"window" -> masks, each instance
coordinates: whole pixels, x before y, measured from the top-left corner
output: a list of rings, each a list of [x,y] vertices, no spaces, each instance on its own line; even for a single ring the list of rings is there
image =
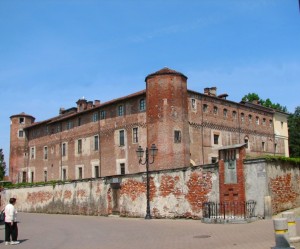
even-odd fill
[[[78,179],[82,179],[83,177],[83,168],[82,167],[78,167]]]
[[[63,143],[62,146],[62,155],[63,157],[66,156],[66,143]]]
[[[139,103],[139,107],[140,111],[144,111],[146,108],[145,99],[141,99]]]
[[[26,181],[27,175],[26,171],[23,171],[22,174],[22,182],[25,183]]]
[[[25,118],[24,117],[20,117],[19,120],[19,124],[24,124],[25,122]]]
[[[245,137],[244,142],[246,145],[245,146],[247,150],[249,147],[249,141],[248,137]]]
[[[223,109],[223,115],[225,119],[227,117],[227,113],[228,113],[227,109]]]
[[[120,130],[119,133],[119,144],[120,146],[124,146],[125,144],[124,130]]]
[[[98,112],[94,113],[93,112],[92,120],[93,122],[97,122],[99,120],[99,116]]]
[[[269,120],[269,124],[271,128],[273,125],[273,121],[271,120]]]
[[[123,116],[124,114],[124,107],[125,106],[121,105],[119,106],[118,107],[118,116]]]
[[[136,127],[135,128],[134,127],[132,131],[133,137],[133,143],[138,143],[138,128]]]
[[[281,129],[283,129],[284,124],[285,123],[281,122]]]
[[[237,117],[237,113],[238,112],[234,111],[232,113],[233,118],[236,119]]]
[[[265,142],[262,142],[262,151],[265,151]]]
[[[18,135],[19,139],[20,138],[24,137],[24,131],[23,130],[19,130]]]
[[[217,157],[212,157],[211,159],[211,163],[216,163],[217,161]]]
[[[256,120],[256,124],[259,125],[259,117],[257,115]]]
[[[196,107],[196,100],[195,99],[191,99],[192,110],[193,108],[195,111]]]
[[[219,134],[214,134],[214,144],[217,145],[219,144]]]
[[[125,163],[121,163],[120,166],[120,173],[121,175],[125,175]]]
[[[105,110],[101,110],[100,113],[100,119],[102,120],[106,118],[106,111]]]
[[[274,150],[276,154],[277,152],[277,143],[274,144]]]
[[[181,131],[177,130],[175,130],[174,133],[174,143],[181,143]]]
[[[64,168],[62,171],[62,180],[65,181],[66,181],[67,177],[67,170]]]
[[[208,110],[208,105],[207,104],[203,104],[203,112],[207,112]]]
[[[44,174],[44,182],[47,182],[48,178],[47,180],[47,171],[45,169]]]
[[[252,115],[250,113],[248,117],[249,118],[249,122],[252,123]]]
[[[97,151],[99,150],[99,136],[97,135],[98,136],[94,136],[94,150]]]
[[[244,122],[245,117],[244,119],[244,113],[241,113],[241,122]]]
[[[215,115],[218,114],[218,108],[219,107],[215,106],[214,105],[213,112]]]
[[[77,150],[78,154],[81,154],[82,152],[82,140],[80,139],[79,138],[77,146]]]
[[[35,182],[34,181],[34,172],[32,170],[31,175],[31,183]]]
[[[61,131],[61,124],[58,124],[56,127],[56,131],[59,132]]]
[[[33,159],[35,158],[35,147],[31,147],[30,152],[30,158]]]
[[[266,123],[266,119],[264,117],[262,123],[265,127]]]
[[[73,122],[72,121],[68,121],[66,125],[66,129],[68,130],[73,128]]]
[[[95,178],[98,178],[99,176],[99,166],[94,166],[94,174]]]
[[[44,148],[44,159],[47,160],[48,158],[48,148],[46,145]]]
[[[78,117],[78,126],[81,126],[81,117]]]

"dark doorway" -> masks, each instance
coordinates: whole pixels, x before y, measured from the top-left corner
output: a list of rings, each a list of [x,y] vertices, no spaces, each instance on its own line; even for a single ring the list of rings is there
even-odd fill
[[[112,214],[117,215],[121,214],[120,213],[120,207],[119,203],[120,195],[120,184],[118,183],[113,183],[111,184],[112,192]]]

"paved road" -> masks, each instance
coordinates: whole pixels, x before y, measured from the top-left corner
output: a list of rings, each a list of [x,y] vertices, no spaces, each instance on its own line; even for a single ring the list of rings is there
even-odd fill
[[[262,220],[247,224],[204,224],[199,221],[191,220],[172,220],[160,219],[148,220],[132,218],[101,217],[61,215],[33,214],[25,213],[18,213],[19,222],[19,240],[22,242],[16,247],[27,249],[135,249],[139,248],[146,249],[200,249],[269,249],[275,245],[273,226],[272,220]],[[3,240],[4,238],[4,226],[0,224],[0,247],[5,247]]]

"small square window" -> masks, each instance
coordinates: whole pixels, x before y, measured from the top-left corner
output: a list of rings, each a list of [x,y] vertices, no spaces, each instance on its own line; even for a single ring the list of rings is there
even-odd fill
[[[99,120],[99,116],[98,112],[94,112],[96,113],[93,113],[92,120],[93,122],[97,122]]]
[[[175,130],[174,133],[174,143],[181,143],[181,131],[177,130]]]
[[[219,144],[219,134],[214,134],[214,144],[217,145]]]
[[[100,119],[102,120],[106,118],[106,111],[105,110],[101,110],[100,113]]]
[[[99,136],[97,135],[98,136],[94,136],[94,150],[97,151],[99,150]]]
[[[237,117],[237,112],[235,111],[233,111],[232,114],[233,119],[236,119]]]
[[[23,136],[24,138],[24,131],[23,130],[19,130],[18,135],[18,137],[22,138]]]
[[[124,114],[124,107],[125,106],[121,105],[119,106],[118,107],[118,116],[123,116]]]
[[[214,105],[213,112],[215,115],[218,114],[218,108],[219,107],[215,106]]]
[[[124,130],[120,130],[119,133],[119,144],[120,146],[124,146],[125,144],[125,136],[124,132],[125,134]]]
[[[120,166],[120,173],[121,175],[125,175],[125,163],[121,163]]]
[[[138,143],[138,127],[136,127],[132,129],[133,141],[133,143]]]
[[[141,99],[139,103],[139,105],[140,111],[144,111],[146,108],[146,106],[145,99]]]
[[[63,143],[62,146],[62,155],[63,157],[66,156],[66,143]]]
[[[78,179],[82,179],[83,177],[83,168],[82,167],[78,167]]]
[[[44,159],[47,160],[48,158],[48,148],[46,145],[44,148]]]
[[[195,99],[191,99],[192,110],[193,108],[195,111],[196,107],[196,100]]]
[[[228,113],[227,109],[224,109],[223,112],[224,119],[225,118],[227,117],[227,113]]]
[[[78,154],[81,154],[82,152],[82,141],[80,138],[78,141],[77,150]]]
[[[25,122],[25,118],[24,117],[20,117],[19,120],[19,124],[24,124]]]

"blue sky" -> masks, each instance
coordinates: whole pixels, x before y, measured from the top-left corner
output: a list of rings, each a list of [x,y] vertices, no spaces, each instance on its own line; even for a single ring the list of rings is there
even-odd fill
[[[145,88],[144,80],[147,75],[167,66],[188,76],[188,88],[202,93],[205,87],[217,86],[219,94],[228,92],[230,100],[239,102],[245,94],[254,92],[264,99],[269,98],[274,102],[287,106],[289,112],[294,112],[296,106],[299,106],[300,78],[300,16],[298,0],[144,0],[28,0],[0,0],[0,99],[1,103],[0,118],[0,148],[4,149],[6,163],[9,159],[9,143],[10,115],[25,112],[36,117],[37,122],[57,115],[60,107],[68,108],[73,107],[78,99],[84,97],[89,100],[99,99],[103,102],[139,91]]]

